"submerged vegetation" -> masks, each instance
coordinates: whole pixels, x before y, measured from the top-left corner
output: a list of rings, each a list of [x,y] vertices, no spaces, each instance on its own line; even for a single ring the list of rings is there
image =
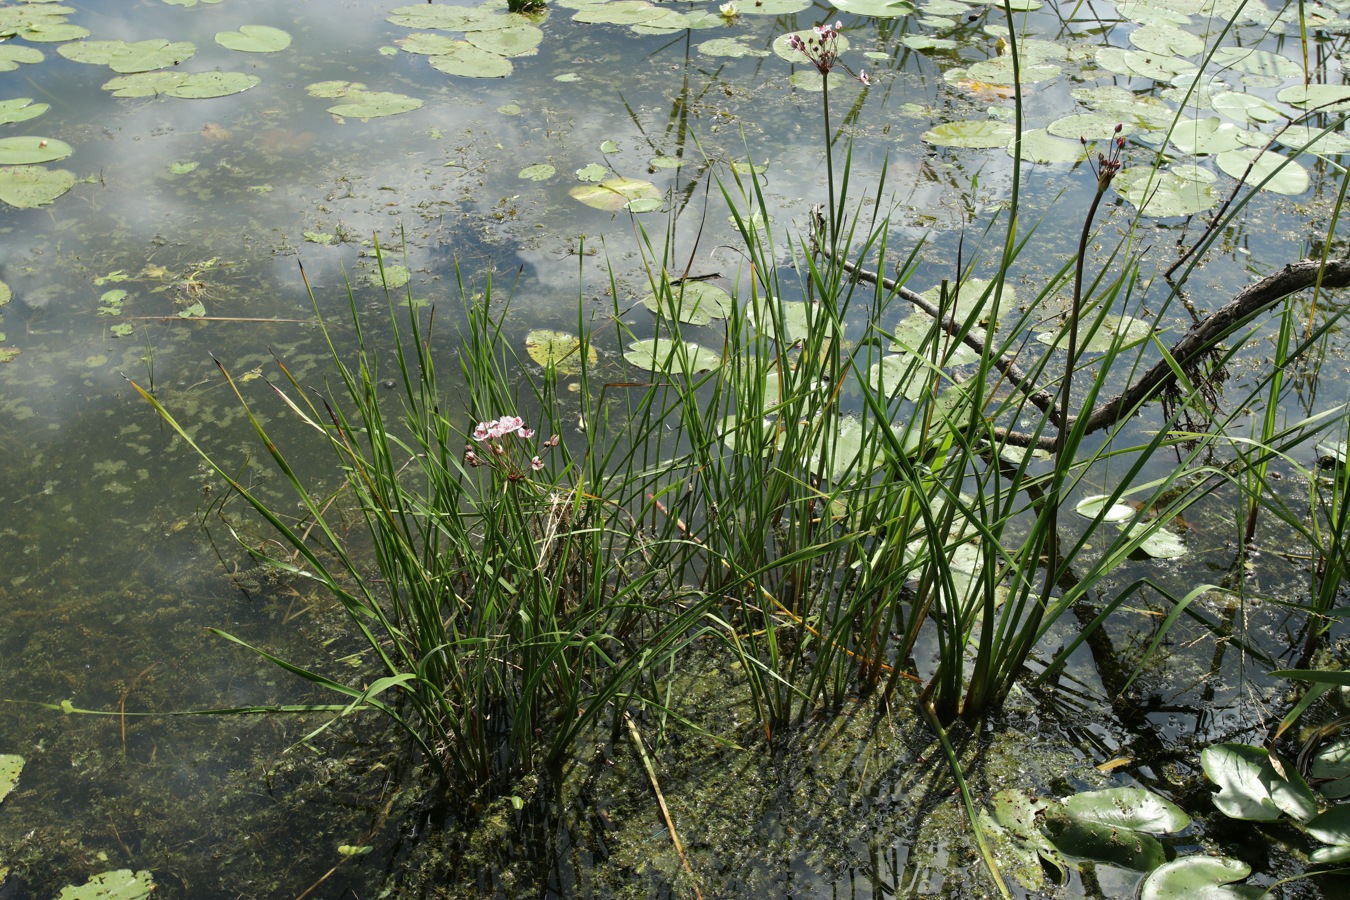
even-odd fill
[[[673,768],[704,797],[682,813],[703,823],[738,817],[717,801],[761,782],[699,784],[711,768],[775,769],[790,809],[832,778],[814,821],[887,814],[873,767],[913,769],[934,809],[955,791],[990,893],[1049,890],[1047,879],[1100,895],[1259,897],[1272,881],[1350,860],[1350,758],[1337,711],[1350,540],[1350,412],[1338,377],[1329,403],[1316,387],[1342,351],[1350,268],[1341,237],[1343,91],[1284,85],[1275,106],[1200,76],[1227,67],[1270,89],[1309,70],[1272,54],[1255,58],[1181,29],[1175,5],[1135,14],[1134,50],[1101,47],[1099,70],[1172,84],[1162,100],[1114,85],[1073,89],[1086,112],[1028,128],[1028,92],[1076,59],[1017,29],[1010,3],[989,59],[943,74],[954,95],[994,105],[988,117],[929,123],[929,147],[1007,152],[1006,191],[986,205],[976,177],[960,203],[961,236],[934,252],[936,209],[905,210],[894,198],[906,169],[888,156],[873,170],[859,110],[899,75],[878,51],[855,67],[844,21],[776,31],[758,51],[744,35],[699,44],[700,57],[778,56],[796,68],[789,81],[823,173],[789,224],[755,148],[730,162],[690,122],[689,75],[667,123],[680,154],[652,157],[646,176],[686,166],[698,174],[665,190],[625,166],[610,139],[559,199],[631,223],[634,267],[613,242],[576,241],[577,284],[562,320],[522,322],[517,286],[452,270],[456,298],[427,300],[413,261],[373,241],[337,312],[305,279],[313,320],[207,316],[220,261],[137,267],[97,276],[110,337],[130,336],[136,282],[173,297],[166,321],[317,323],[323,360],[222,363],[196,383],[228,386],[234,410],[213,432],[146,337],[134,388],[166,424],[165,440],[205,460],[206,507],[255,565],[233,575],[329,596],[322,651],[307,657],[213,618],[212,631],[327,696],[283,706],[246,700],[210,714],[299,714],[304,749],[365,731],[374,712],[401,739],[419,796],[397,809],[426,847],[448,833],[495,848],[465,863],[420,859],[430,872],[507,894],[518,871],[491,854],[529,831],[549,831],[549,860],[593,853],[671,890],[739,886],[735,850],[692,844],[666,796]],[[989,767],[989,732],[1063,715],[1090,696],[1123,721],[1183,639],[1212,642],[1221,672],[1226,651],[1288,685],[1291,696],[1178,752],[1080,754],[1041,784]],[[423,55],[444,75],[502,78],[544,45],[543,19],[553,10],[662,37],[797,11],[795,0],[676,13],[644,3],[509,3],[507,10],[421,3],[392,10],[388,22],[416,29],[385,56]],[[0,6],[0,25],[18,35],[61,34],[60,56],[118,73],[101,88],[120,98],[219,99],[261,86],[267,74],[178,71],[198,50],[192,42],[83,40],[53,8]],[[1327,197],[1296,260],[1263,260],[1200,304],[1188,284],[1267,191],[1301,196],[1313,182]],[[54,203],[77,184],[73,173],[41,168],[76,151],[53,137],[1,142],[0,199],[19,209]],[[343,123],[416,113],[421,97],[305,74],[303,90]],[[1226,818],[1277,828],[1295,862],[1256,872],[1222,833]],[[656,801],[662,851],[635,841],[606,809],[636,783]],[[936,7],[885,46],[934,55],[951,50],[930,34],[992,13]],[[279,27],[246,25],[214,35],[226,51],[281,55],[293,36]],[[1023,163],[1068,164],[1088,189],[1029,201]],[[1205,227],[1181,231],[1176,258],[1158,263],[1153,219],[1211,212]],[[1304,584],[1275,594],[1255,576],[1272,540]],[[1273,647],[1245,624],[1257,605],[1279,608],[1289,647]],[[509,159],[514,182],[549,185],[561,159]],[[847,14],[909,23],[909,3],[848,0]],[[91,891],[116,878],[144,897],[152,875],[139,864],[96,876]],[[1265,11],[1278,20],[1340,33],[1319,13]],[[23,758],[0,754],[0,801],[19,780]],[[596,842],[559,825],[568,802],[580,807]],[[389,775],[369,834],[396,819]],[[12,123],[47,112],[23,98],[0,106]],[[1244,118],[1244,129],[1192,114],[1199,103]],[[715,219],[723,272],[702,274]],[[119,689],[124,756],[130,692],[154,664]],[[339,866],[373,850],[355,837],[338,846]],[[315,245],[351,240],[336,227],[302,232]],[[360,749],[348,756],[378,774],[391,765]],[[491,212],[499,223],[521,215],[508,195]],[[255,439],[245,458],[230,440],[245,424]],[[1114,647],[1111,627],[1127,616],[1136,632]],[[1207,158],[1234,183],[1220,196]],[[1223,29],[1262,19],[1235,8]],[[194,177],[196,161],[170,165],[173,178]],[[1212,834],[1195,831],[1213,802]],[[611,765],[631,782],[614,790]]]

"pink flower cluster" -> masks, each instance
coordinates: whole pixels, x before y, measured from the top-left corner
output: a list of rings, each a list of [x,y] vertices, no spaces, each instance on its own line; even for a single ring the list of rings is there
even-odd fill
[[[827,77],[837,63],[863,84],[870,85],[871,80],[864,70],[860,70],[856,75],[845,65],[839,62],[838,40],[842,29],[842,21],[837,21],[833,24],[816,25],[813,29],[815,36],[804,39],[800,34],[791,34],[787,41],[789,48],[803,54],[811,64],[815,66],[822,77]]]
[[[480,454],[473,444],[465,445],[464,462],[471,467],[489,465],[505,474],[509,481],[518,481],[525,476],[525,470],[536,472],[543,470],[546,465],[538,454],[532,455],[526,464],[525,455],[530,452],[519,443],[532,439],[536,434],[535,430],[526,427],[523,419],[517,416],[505,415],[493,420],[480,422],[476,425],[471,434],[472,439],[483,447],[484,455]],[[555,435],[543,442],[543,449],[549,450],[558,446],[560,442],[559,436]]]
[[[1124,124],[1118,123],[1114,129],[1108,154],[1098,153],[1094,164],[1089,156],[1089,162],[1098,178],[1098,193],[1105,193],[1115,176],[1120,170],[1122,166],[1121,155],[1127,139],[1121,134]],[[1086,148],[1088,142],[1086,138],[1080,136],[1080,143]]]

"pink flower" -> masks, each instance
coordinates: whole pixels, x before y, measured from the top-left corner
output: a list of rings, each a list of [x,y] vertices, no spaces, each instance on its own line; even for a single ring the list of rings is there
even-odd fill
[[[871,85],[872,83],[870,78],[864,70],[859,70],[857,77],[860,82],[864,85]]]
[[[473,439],[480,442],[487,440],[490,435],[490,426],[496,423],[479,422],[475,428],[472,434]]]
[[[545,467],[543,462],[538,456],[534,456],[531,460],[530,465],[531,471],[540,471]]]
[[[523,427],[521,427],[518,431],[519,436],[523,439],[529,439],[535,436],[535,430]]]

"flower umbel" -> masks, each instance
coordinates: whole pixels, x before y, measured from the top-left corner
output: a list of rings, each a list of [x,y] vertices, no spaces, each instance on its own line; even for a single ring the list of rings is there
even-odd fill
[[[863,70],[855,75],[839,58],[840,50],[839,43],[842,27],[842,21],[837,21],[832,25],[828,23],[813,27],[814,35],[803,38],[801,34],[796,33],[789,35],[787,43],[790,48],[804,55],[823,77],[827,77],[837,64],[864,85],[870,85],[872,81]]]
[[[1122,166],[1121,155],[1127,139],[1122,135],[1123,125],[1119,123],[1115,126],[1109,152],[1104,154],[1098,151],[1095,161],[1089,158],[1089,162],[1098,181],[1098,194],[1105,193]],[[1086,148],[1087,139],[1080,136],[1080,143]]]
[[[493,420],[479,422],[470,433],[472,440],[483,446],[483,453],[473,443],[466,445],[463,458],[466,465],[476,468],[486,465],[512,482],[521,480],[530,472],[538,472],[546,468],[542,458],[523,442],[534,439],[536,431],[525,426],[523,419],[517,416],[505,415]],[[557,434],[540,444],[545,453],[559,445],[560,439]]]

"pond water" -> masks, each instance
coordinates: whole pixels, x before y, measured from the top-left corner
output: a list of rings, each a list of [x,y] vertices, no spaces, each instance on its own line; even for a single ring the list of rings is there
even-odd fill
[[[125,381],[151,390],[200,439],[242,465],[258,449],[212,355],[245,381],[282,358],[300,383],[322,385],[332,375],[305,278],[321,314],[343,321],[349,283],[378,340],[386,295],[379,287],[375,243],[416,302],[460,312],[458,279],[510,296],[508,339],[541,327],[573,330],[619,320],[599,343],[600,365],[619,379],[627,341],[651,336],[642,232],[668,251],[670,269],[745,290],[751,275],[717,178],[762,190],[780,246],[801,239],[813,204],[827,202],[819,74],[782,46],[783,36],[827,21],[843,21],[844,62],[829,90],[836,167],[850,154],[850,202],[888,216],[891,254],[921,246],[910,284],[920,291],[955,276],[959,264],[986,278],[1001,252],[1014,186],[1008,20],[1003,8],[958,0],[737,0],[737,11],[709,3],[551,3],[527,19],[503,8],[367,0],[75,0],[0,4],[0,752],[25,759],[18,787],[0,804],[0,898],[50,897],[98,871],[150,870],[160,895],[359,896],[685,895],[679,862],[625,745],[600,738],[589,808],[492,810],[476,832],[416,800],[396,738],[365,722],[309,739],[320,720],[301,717],[132,717],[123,714],[321,701],[300,682],[203,630],[217,628],[341,671],[344,645],[332,609],[312,591],[250,571],[215,514],[221,486]],[[1158,0],[1130,4],[1017,1],[1027,136],[1016,199],[1020,228],[1036,226],[1012,273],[1026,301],[1072,256],[1095,183],[1078,136],[1104,143],[1124,120],[1127,167],[1152,165],[1160,149],[1172,178],[1134,234],[1143,267],[1131,313],[1178,337],[1191,323],[1160,275],[1235,186],[1253,150],[1307,104],[1347,101],[1343,94],[1305,96],[1296,5]],[[1261,554],[1243,557],[1234,499],[1221,491],[1185,535],[1189,554],[1138,570],[1180,588],[1227,579],[1251,599],[1175,624],[1164,653],[1138,684],[1124,680],[1168,609],[1131,608],[1080,653],[1048,702],[1019,697],[980,737],[979,788],[1066,792],[1135,783],[1205,806],[1195,785],[1203,747],[1222,739],[1259,743],[1288,686],[1244,650],[1253,641],[1283,664],[1302,650],[1301,619],[1259,598],[1307,599],[1308,548],[1276,522],[1260,535]],[[662,756],[663,785],[692,837],[707,896],[973,896],[980,875],[939,753],[911,715],[818,723],[774,756],[711,749],[676,737]],[[1191,275],[1186,296],[1200,316],[1278,267],[1327,247],[1346,149],[1340,128],[1256,193]],[[1178,851],[1224,849],[1250,863],[1262,885],[1302,872],[1295,843],[1257,846],[1223,823],[1182,838]],[[1325,341],[1322,366],[1289,380],[1282,420],[1317,414],[1347,400],[1343,336]],[[1308,45],[1313,76],[1341,91],[1346,3],[1318,4]],[[1128,167],[1100,212],[1093,253],[1108,254],[1139,211]],[[1263,324],[1231,367],[1227,396],[1239,398],[1269,370],[1276,325]],[[1273,463],[1288,502],[1305,504],[1318,450],[1304,445]],[[616,177],[649,184],[645,208],[595,208],[576,195]],[[1073,874],[1060,896],[1130,896],[1135,883]],[[1344,883],[1301,881],[1287,896],[1340,896]],[[1299,318],[1314,322],[1335,312],[1340,300],[1300,300]],[[340,480],[321,455],[311,458],[315,490]],[[33,703],[63,703],[110,716],[68,715]]]

